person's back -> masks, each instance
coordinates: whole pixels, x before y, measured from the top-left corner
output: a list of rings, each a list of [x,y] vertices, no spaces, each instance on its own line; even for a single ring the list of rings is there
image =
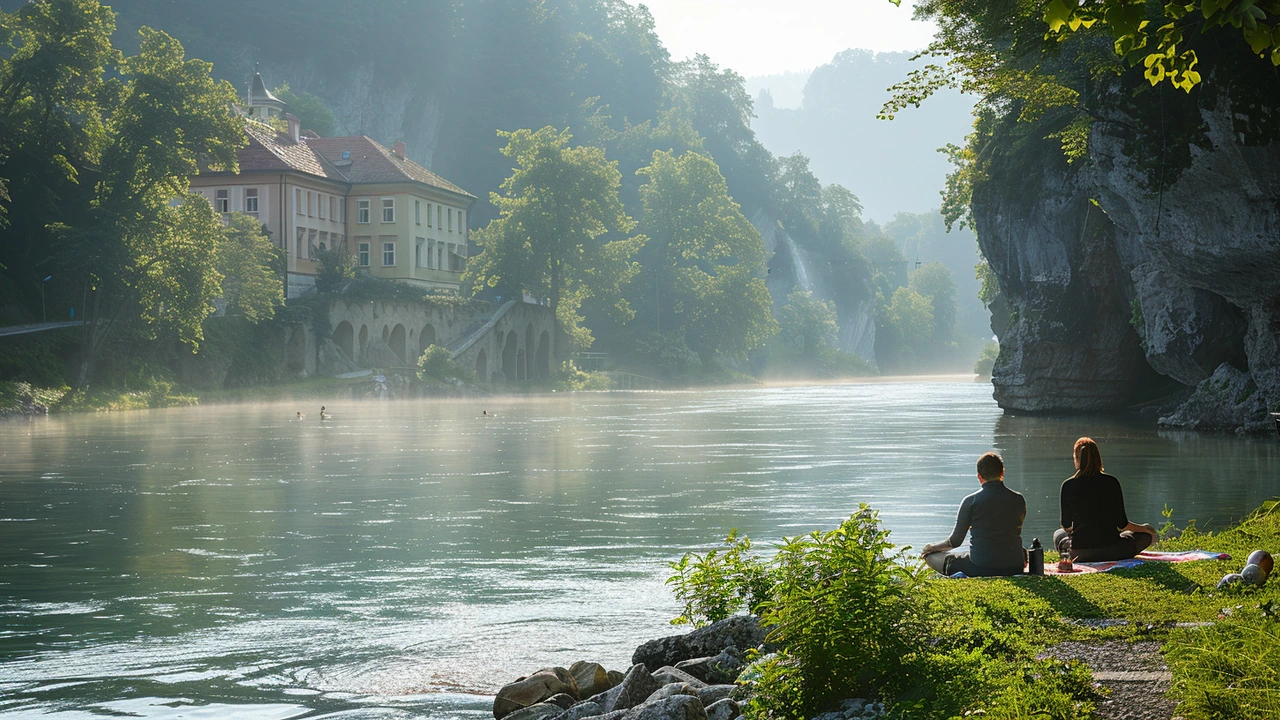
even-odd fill
[[[976,492],[965,498],[965,502],[971,503],[970,524],[971,562],[980,568],[992,571],[1022,570],[1025,559],[1021,531],[1026,511],[1025,498],[1019,493],[1008,488],[1002,480],[989,480]]]
[[[1025,552],[1022,545],[1021,530],[1026,511],[1026,503],[1022,495],[1005,486],[1003,461],[996,453],[987,453],[978,460],[977,468],[981,489],[964,498],[960,505],[954,530],[947,540],[936,545],[925,545],[921,555],[932,568],[949,575],[959,572],[972,576],[992,576],[1021,574],[1025,563]],[[970,532],[972,536],[969,552],[957,550]]]
[[[1105,473],[1098,472],[1073,476],[1062,483],[1060,496],[1062,528],[1071,528],[1072,546],[1078,550],[1102,548],[1114,543],[1119,533],[1129,523],[1124,506],[1122,491],[1118,479]]]

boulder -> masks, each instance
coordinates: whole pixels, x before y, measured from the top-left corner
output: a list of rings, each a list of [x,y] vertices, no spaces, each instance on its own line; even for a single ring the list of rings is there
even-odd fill
[[[681,661],[717,655],[727,647],[742,648],[753,648],[763,644],[767,633],[755,616],[744,615],[732,617],[682,635],[676,635],[649,641],[636,648],[631,662],[653,668],[659,668],[666,665],[674,666]]]
[[[602,707],[606,713],[632,708],[642,703],[651,695],[662,686],[648,671],[644,664],[634,664],[619,684],[604,692],[588,699]]]
[[[611,682],[607,670],[598,663],[578,661],[570,665],[568,669],[573,676],[582,697],[590,697],[611,688],[615,683]]]
[[[566,693],[560,693],[549,698],[544,702],[553,704],[567,710],[577,703],[577,699]]]
[[[708,720],[732,720],[740,715],[740,708],[737,702],[731,699],[726,698],[717,701],[709,705],[705,705],[705,710]]]
[[[730,698],[738,686],[726,684],[707,686],[696,690],[696,694],[702,702],[704,706],[709,708],[711,705],[727,698]]]
[[[608,670],[607,674],[610,688],[614,687],[621,683],[626,674],[616,670]]]
[[[578,691],[572,675],[564,668],[547,668],[536,672],[528,677],[509,684],[500,689],[495,698],[493,709],[495,720],[500,720],[514,711],[540,703],[556,695],[563,693],[578,699]]]
[[[624,716],[624,720],[707,720],[707,715],[701,703],[696,697],[688,695],[677,695],[636,707]]]
[[[549,702],[537,703],[514,711],[504,716],[509,720],[550,720],[559,716],[565,712],[565,708]]]
[[[698,678],[683,670],[672,666],[665,666],[653,673],[653,677],[663,684],[676,683],[685,683],[695,687],[705,687],[707,684]]]
[[[745,662],[735,649],[725,649],[716,656],[699,658],[683,661],[676,664],[676,668],[684,671],[709,684],[732,683],[746,666]]]
[[[583,701],[571,707],[563,714],[558,717],[557,720],[583,720],[581,719],[602,715],[604,712],[602,707],[596,703],[591,701]]]
[[[1249,375],[1224,362],[1209,378],[1200,383],[1191,397],[1170,415],[1159,419],[1159,426],[1197,430],[1233,430],[1239,432],[1259,432],[1269,430],[1272,425],[1267,412],[1266,402],[1262,393]]]
[[[691,695],[696,696],[696,689],[685,683],[669,683],[661,687],[653,693],[646,699],[644,704],[652,703],[670,697],[677,695]]]

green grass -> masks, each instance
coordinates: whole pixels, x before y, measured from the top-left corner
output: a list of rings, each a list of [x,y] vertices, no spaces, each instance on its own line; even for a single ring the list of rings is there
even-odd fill
[[[1251,550],[1265,549],[1280,556],[1280,505],[1273,501],[1236,525],[1215,534],[1192,529],[1159,545],[1160,550],[1203,549],[1229,553],[1233,559],[1175,563],[1149,562],[1133,569],[1074,576],[1027,577],[957,581],[937,579],[927,583],[928,602],[938,616],[940,640],[958,650],[980,648],[985,655],[1001,659],[1027,658],[1062,640],[1153,639],[1161,642],[1174,678],[1172,694],[1181,703],[1177,713],[1188,720],[1259,720],[1280,718],[1280,575],[1274,575],[1262,588],[1236,585],[1220,591],[1215,585],[1224,574],[1239,571]],[[1073,620],[1120,619],[1128,623],[1096,630]],[[1204,627],[1176,627],[1175,623],[1211,623]]]

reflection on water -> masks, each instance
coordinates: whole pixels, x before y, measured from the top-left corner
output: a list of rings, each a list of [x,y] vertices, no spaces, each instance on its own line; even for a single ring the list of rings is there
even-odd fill
[[[295,404],[215,407],[49,419],[0,425],[0,716],[45,712],[61,718],[124,714],[157,718],[236,715],[255,718],[330,717],[484,717],[490,708],[482,693],[538,667],[589,658],[623,670],[638,642],[667,632],[676,606],[663,584],[666,563],[690,548],[706,547],[735,527],[760,541],[835,525],[863,501],[880,508],[897,541],[917,546],[947,535],[960,497],[976,488],[973,460],[994,446],[1007,460],[1009,483],[1029,498],[1026,539],[1049,536],[1055,523],[1058,484],[1071,472],[1070,445],[1082,433],[1098,438],[1108,470],[1122,479],[1133,519],[1155,522],[1167,502],[1182,522],[1191,517],[1226,522],[1280,491],[1280,444],[1273,439],[1159,435],[1150,429],[1108,421],[1003,417],[983,384],[900,383],[693,392],[556,396],[538,398],[331,405],[334,419],[293,421]]]

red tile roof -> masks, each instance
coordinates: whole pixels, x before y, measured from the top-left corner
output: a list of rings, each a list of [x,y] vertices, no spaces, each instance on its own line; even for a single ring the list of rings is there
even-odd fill
[[[307,145],[316,150],[332,163],[343,163],[339,168],[352,184],[377,183],[416,182],[474,199],[473,195],[409,159],[399,158],[389,149],[365,136],[340,137],[307,139]],[[343,158],[344,151],[350,154],[348,158]],[[345,164],[349,159],[350,165]]]
[[[246,128],[249,144],[238,152],[238,161],[241,173],[256,172],[272,172],[292,170],[339,182],[348,182],[347,178],[336,168],[304,141],[295,143],[287,136],[266,125],[248,121]]]

